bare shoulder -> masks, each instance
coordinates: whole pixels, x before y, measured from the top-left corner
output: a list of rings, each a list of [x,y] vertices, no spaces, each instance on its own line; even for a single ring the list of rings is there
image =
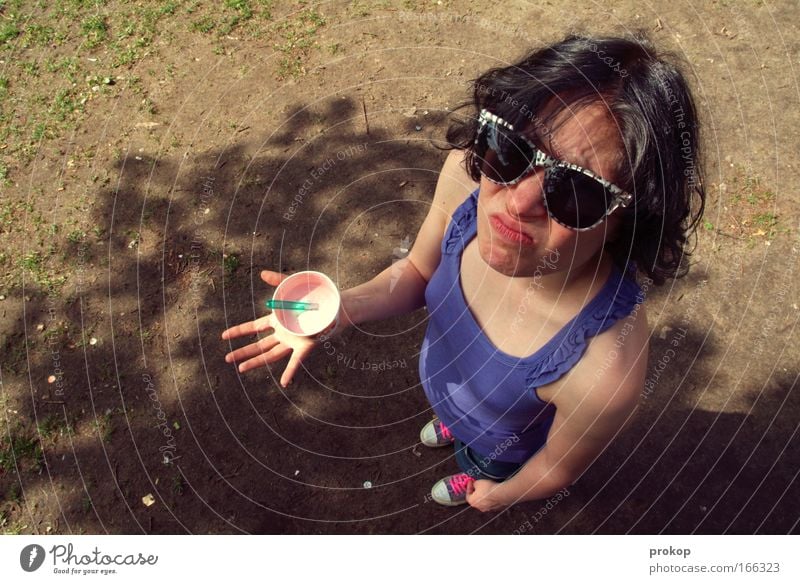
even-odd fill
[[[645,380],[647,372],[650,333],[648,323],[645,303],[636,304],[629,315],[616,321],[609,329],[590,339],[583,357],[571,372],[570,391],[562,392],[561,400],[573,403],[579,401],[597,408],[604,408],[610,412],[632,412],[638,404]]]
[[[416,237],[408,259],[416,268],[418,272],[426,281],[430,280],[440,261],[440,250],[443,237],[454,212],[458,207],[479,184],[469,177],[464,163],[465,151],[453,150],[448,155],[439,175],[431,207]]]
[[[434,203],[449,218],[458,206],[480,185],[468,175],[465,158],[466,151],[455,149],[449,153],[441,170],[434,197]]]

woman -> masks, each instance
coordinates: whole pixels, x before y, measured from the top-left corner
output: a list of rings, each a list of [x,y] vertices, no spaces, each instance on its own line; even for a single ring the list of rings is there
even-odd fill
[[[704,198],[699,171],[697,115],[689,89],[680,71],[657,53],[644,38],[571,38],[535,51],[511,66],[489,70],[474,81],[468,116],[450,126],[447,137],[452,149],[441,171],[432,206],[408,257],[368,282],[343,292],[340,330],[354,324],[410,312],[426,304],[430,317],[420,356],[420,379],[437,417],[421,430],[421,442],[430,447],[454,445],[461,472],[441,479],[432,489],[432,499],[447,506],[467,503],[483,511],[498,510],[522,501],[546,498],[575,482],[630,420],[637,407],[646,374],[649,332],[643,303],[644,287],[686,274],[686,239],[703,214]],[[242,372],[291,355],[280,382],[285,387],[319,340],[292,338],[277,330],[271,336],[226,355]],[[272,314],[224,331],[223,340],[272,329]],[[276,286],[284,276],[265,270],[261,278]]]

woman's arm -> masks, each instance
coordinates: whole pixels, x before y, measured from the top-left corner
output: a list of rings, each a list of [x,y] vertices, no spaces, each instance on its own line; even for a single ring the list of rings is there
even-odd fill
[[[442,240],[453,211],[478,186],[467,175],[462,163],[463,151],[454,150],[448,155],[437,182],[433,203],[418,233],[408,257],[393,264],[368,282],[342,292],[343,326],[386,318],[411,312],[423,306],[425,302],[424,294],[427,284],[440,262]]]
[[[646,317],[642,315],[635,332],[630,333],[627,346],[618,350],[618,357],[605,372],[602,378],[592,383],[585,383],[585,379],[594,379],[593,371],[609,350],[608,343],[613,341],[613,336],[607,337],[589,348],[575,370],[575,381],[567,383],[555,396],[556,413],[545,444],[513,477],[502,483],[480,480],[475,482],[473,494],[468,495],[468,502],[482,511],[497,510],[524,501],[545,499],[576,482],[632,419],[638,406],[647,370],[648,345]]]
[[[626,391],[608,401],[590,393],[581,403],[558,408],[545,445],[511,478],[501,483],[485,480],[477,480],[467,498],[468,503],[482,511],[496,511],[524,501],[546,499],[574,483],[613,440],[632,416],[636,408],[641,387],[637,386],[636,391]]]
[[[389,267],[370,281],[342,292],[339,326],[332,334],[337,334],[351,325],[407,313],[423,306],[425,289],[440,260],[441,242],[453,211],[476,186],[469,178],[462,164],[463,151],[454,151],[449,154],[438,179],[432,206],[418,234],[409,256]],[[320,339],[294,336],[276,327],[273,312],[260,318],[231,327],[222,333],[222,340],[228,340],[267,332],[267,336],[226,354],[226,362],[236,362],[240,372],[262,367],[289,356],[289,361],[279,382],[286,388],[302,363],[317,345]],[[268,285],[277,286],[286,275],[266,270],[260,276]]]

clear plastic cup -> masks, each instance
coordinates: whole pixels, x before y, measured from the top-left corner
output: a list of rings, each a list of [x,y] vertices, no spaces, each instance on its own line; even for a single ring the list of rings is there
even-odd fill
[[[322,273],[314,271],[304,271],[293,274],[282,281],[276,289],[273,296],[273,300],[312,302],[319,304],[318,310],[297,311],[277,309],[273,311],[278,325],[291,334],[306,337],[317,337],[330,333],[338,324],[341,300],[338,288],[330,278]]]

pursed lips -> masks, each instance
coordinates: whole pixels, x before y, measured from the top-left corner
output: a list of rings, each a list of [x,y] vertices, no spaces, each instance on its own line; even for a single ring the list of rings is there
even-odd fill
[[[500,234],[520,243],[533,244],[534,243],[534,238],[523,230],[518,223],[501,214],[494,214],[490,216],[490,222]],[[504,230],[499,228],[500,227],[504,228]]]

